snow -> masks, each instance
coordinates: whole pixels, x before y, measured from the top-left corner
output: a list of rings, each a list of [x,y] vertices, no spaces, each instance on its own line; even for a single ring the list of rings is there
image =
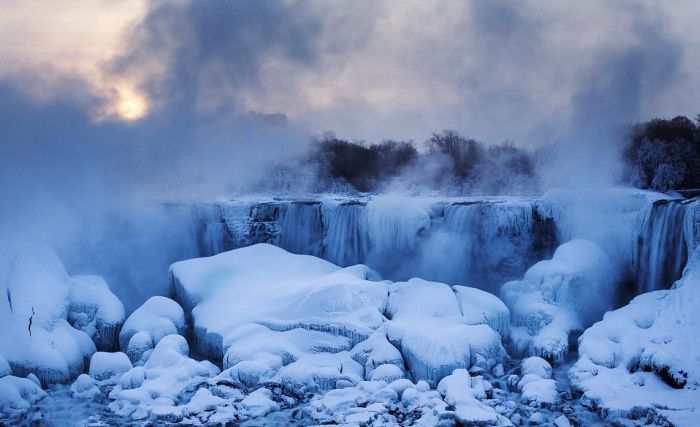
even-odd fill
[[[100,388],[97,384],[95,379],[90,376],[86,374],[80,374],[71,386],[70,391],[72,396],[76,398],[85,399],[92,399],[101,394]]]
[[[71,284],[70,302],[68,320],[72,326],[88,334],[94,340],[97,350],[112,351],[117,349],[118,341],[118,333],[125,319],[125,313],[123,304],[110,290],[105,280],[99,276],[74,276],[70,278]]]
[[[387,335],[390,341],[400,349],[413,380],[425,380],[434,385],[457,368],[468,368],[477,363],[488,369],[498,363],[505,355],[500,336],[492,329],[485,325],[466,325],[462,323],[462,315],[455,293],[447,284],[412,278],[409,282],[391,283],[386,315],[391,319],[387,327]]]
[[[172,334],[184,334],[187,328],[184,311],[175,301],[161,296],[155,296],[150,298],[140,307],[132,313],[124,323],[119,336],[120,347],[133,363],[143,363],[152,350],[163,337]]]
[[[214,257],[189,260],[173,264],[171,268],[172,287],[176,297],[186,309],[191,309],[198,351],[215,359],[221,358],[229,347],[252,330],[264,333],[260,328],[246,329],[252,326],[263,326],[269,330],[282,332],[299,328],[339,335],[349,339],[353,345],[367,338],[383,321],[382,313],[387,297],[386,284],[369,280],[378,278],[377,274],[362,265],[343,269],[319,258],[292,254],[271,245],[260,244],[220,254]]]
[[[103,381],[122,374],[128,371],[133,367],[127,355],[121,352],[112,353],[102,352],[97,352],[92,355],[89,368],[89,376],[98,381]]]
[[[86,361],[96,351],[96,343],[102,347],[113,347],[114,333],[123,318],[123,308],[102,279],[97,277],[69,277],[56,253],[46,245],[35,245],[18,252],[5,281],[0,283],[0,287],[7,298],[0,298],[0,322],[3,326],[0,331],[0,353],[16,375],[25,376],[30,373],[35,374],[44,385],[59,382],[67,382],[84,371]]]
[[[205,380],[219,374],[218,368],[206,361],[198,362],[188,357],[189,349],[188,344],[182,336],[173,334],[164,337],[158,341],[151,355],[142,367],[135,367],[123,374],[108,396],[115,401],[109,405],[110,409],[119,415],[135,419],[168,420],[175,419],[177,423],[182,419],[183,409],[188,402],[183,400],[187,396],[186,390],[190,387],[201,385]]]
[[[488,292],[475,288],[460,286],[453,286],[462,315],[462,323],[470,325],[486,324],[501,335],[504,339],[508,336],[510,323],[510,313],[506,305],[496,296]]]
[[[454,408],[455,417],[461,423],[465,425],[498,425],[505,421],[491,408],[479,402],[475,397],[473,388],[474,384],[467,371],[463,369],[456,369],[452,374],[443,378],[438,385],[437,389],[444,398],[445,402]]]
[[[47,395],[39,386],[29,379],[12,376],[8,376],[0,377],[0,423],[7,422],[12,425],[22,419],[29,411],[31,406]]]
[[[506,305],[510,308],[512,325],[510,339],[515,351],[543,357],[553,362],[561,362],[569,349],[569,334],[575,331],[580,331],[597,319],[612,306],[616,276],[616,271],[606,254],[593,242],[582,239],[575,239],[560,246],[555,252],[552,259],[539,262],[530,268],[521,281],[508,282],[502,287],[501,296]]]
[[[570,371],[572,387],[582,394],[582,400],[608,417],[615,417],[636,411],[640,412],[650,411],[663,420],[670,414],[659,410],[672,411],[674,417],[684,417],[683,412],[693,411],[700,406],[700,365],[700,344],[696,338],[696,333],[700,320],[700,315],[697,308],[700,304],[700,281],[695,274],[698,264],[698,247],[685,268],[684,277],[677,282],[671,290],[655,291],[637,296],[627,305],[617,310],[606,313],[602,320],[586,330],[580,339],[579,360]]]

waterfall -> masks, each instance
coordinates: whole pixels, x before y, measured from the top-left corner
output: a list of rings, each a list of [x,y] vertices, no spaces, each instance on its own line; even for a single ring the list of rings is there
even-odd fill
[[[326,232],[323,246],[323,257],[329,261],[342,266],[346,266],[361,263],[365,260],[369,249],[369,240],[368,236],[365,211],[366,205],[358,202],[345,202],[338,204],[334,203],[324,204],[322,214],[324,228]]]
[[[637,294],[669,288],[673,282],[680,277],[687,258],[687,247],[684,235],[684,231],[686,207],[684,202],[660,200],[654,203],[646,216],[639,242]]]
[[[281,205],[280,213],[280,229],[278,237],[279,245],[283,248],[293,253],[320,256],[321,254],[324,231],[322,216],[321,203],[316,201],[294,201]]]
[[[214,255],[229,249],[228,240],[228,231],[222,217],[221,208],[215,204],[203,204],[193,206],[192,219],[192,223],[193,233],[196,238],[198,256],[209,256]]]
[[[700,209],[692,209],[698,202],[668,200],[658,193],[626,192],[618,191],[601,198],[587,193],[552,193],[540,199],[503,198],[465,199],[405,198],[390,196],[373,196],[357,200],[351,199],[232,201],[203,204],[194,207],[192,225],[197,256],[207,256],[230,249],[264,242],[274,244],[294,253],[318,256],[342,266],[366,264],[390,280],[405,280],[415,277],[477,287],[496,292],[502,283],[520,278],[531,265],[550,257],[558,244],[576,237],[587,238],[599,244],[616,262],[630,281],[636,279],[636,293],[667,288],[679,277],[686,262],[688,246],[699,240]]]

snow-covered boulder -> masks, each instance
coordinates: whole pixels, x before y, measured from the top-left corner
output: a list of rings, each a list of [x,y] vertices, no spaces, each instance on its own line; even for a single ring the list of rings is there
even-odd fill
[[[480,392],[474,388],[478,385],[478,380],[474,382],[475,379],[470,377],[469,372],[464,369],[457,369],[451,374],[443,378],[438,385],[437,389],[444,398],[445,402],[454,408],[454,417],[462,425],[494,425],[511,424],[505,418],[496,413],[494,409],[480,402],[475,395]]]
[[[86,374],[81,374],[73,383],[70,388],[71,395],[76,398],[88,399],[92,399],[101,394],[100,389],[95,379],[90,376]]]
[[[260,352],[270,352],[277,356],[298,354],[295,339],[305,340],[303,332],[295,332],[290,336],[277,342],[277,334],[271,333],[303,329],[316,332],[319,337],[328,334],[324,341],[338,341],[338,336],[347,340],[339,345],[348,349],[369,337],[385,321],[382,314],[387,300],[387,287],[385,283],[369,280],[378,278],[376,273],[364,266],[341,268],[319,258],[292,254],[266,243],[253,246],[223,253],[212,257],[188,260],[173,264],[170,269],[172,290],[176,298],[191,315],[195,331],[195,341],[198,351],[214,359],[222,358],[229,348],[249,348],[248,342],[262,342]],[[223,359],[227,366],[238,359],[227,354]],[[277,346],[278,350],[270,350],[268,346]]]
[[[539,357],[531,357],[524,359],[521,363],[521,371],[522,377],[518,383],[518,389],[522,392],[521,400],[534,407],[550,406],[556,403],[559,399],[555,380],[551,378],[552,374],[552,366],[545,360]]]
[[[700,343],[697,337],[697,329],[700,324],[700,279],[695,275],[700,265],[700,248],[693,253],[682,277],[671,290],[655,291],[637,296],[628,305],[606,314],[602,320],[585,331],[580,340],[578,361],[569,373],[572,387],[581,394],[584,403],[600,410],[606,416],[614,416],[647,410],[673,424],[684,425],[683,420],[697,416],[692,414],[700,409]]]
[[[128,371],[133,367],[127,355],[121,352],[112,353],[102,352],[97,352],[92,355],[89,368],[89,376],[98,381],[103,381],[120,375]]]
[[[47,395],[36,383],[29,379],[12,376],[5,376],[0,379],[0,424],[5,425],[19,425],[22,418],[28,413],[31,406]]]
[[[507,338],[509,332],[510,320],[510,313],[504,302],[494,295],[488,292],[475,288],[463,286],[453,286],[454,291],[462,314],[462,323],[470,325],[486,324],[501,335],[502,338]]]
[[[155,296],[150,298],[140,307],[132,313],[124,323],[119,336],[120,347],[133,363],[143,362],[142,358],[147,358],[151,351],[163,337],[172,334],[182,335],[186,332],[187,326],[182,308],[173,300],[160,296]]]
[[[390,319],[387,328],[387,336],[390,342],[400,349],[412,378],[416,380],[425,380],[434,385],[457,368],[469,368],[475,364],[487,370],[501,361],[505,355],[499,334],[486,324],[464,324],[462,311],[454,292],[447,284],[425,281],[421,279],[411,279],[410,281],[391,284],[387,314]],[[483,322],[488,322],[484,317]]]
[[[124,373],[108,396],[114,400],[108,407],[117,414],[136,420],[168,421],[175,422],[181,421],[190,396],[187,390],[194,390],[208,379],[218,374],[220,370],[208,361],[199,362],[188,357],[189,346],[181,335],[169,335],[159,340],[151,355],[142,367],[136,367]]]
[[[70,301],[68,321],[75,328],[81,330],[90,336],[96,345],[97,350],[104,351],[115,351],[119,345],[118,336],[125,317],[124,306],[110,290],[105,280],[99,276],[73,276],[70,280],[71,284]]]
[[[511,327],[510,340],[516,352],[539,356],[553,362],[561,362],[569,349],[569,334],[575,331],[581,331],[592,323],[611,307],[614,295],[614,287],[617,278],[616,270],[606,254],[593,242],[582,239],[575,239],[560,246],[555,252],[552,259],[539,262],[529,269],[522,280],[509,282],[502,286],[501,297],[510,310],[511,318]]]
[[[14,260],[5,281],[0,283],[0,290],[5,297],[0,299],[0,351],[15,375],[24,376],[32,372],[45,384],[68,381],[84,371],[86,362],[96,349],[93,337],[100,345],[108,346],[119,321],[123,309],[102,279],[94,278],[69,277],[56,253],[47,246],[37,246],[20,252]]]

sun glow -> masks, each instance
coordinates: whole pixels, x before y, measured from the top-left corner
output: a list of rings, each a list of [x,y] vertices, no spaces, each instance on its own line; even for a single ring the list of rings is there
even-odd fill
[[[148,102],[145,96],[132,89],[121,89],[117,91],[115,102],[112,107],[113,112],[119,119],[127,121],[134,121],[143,118],[148,112]]]

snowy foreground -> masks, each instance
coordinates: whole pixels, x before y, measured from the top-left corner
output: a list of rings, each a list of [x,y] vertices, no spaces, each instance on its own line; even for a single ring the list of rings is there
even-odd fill
[[[700,320],[700,209],[695,209],[684,224],[689,258],[682,277],[670,289],[643,293],[613,312],[609,289],[620,281],[616,259],[592,240],[577,237],[563,241],[550,257],[531,266],[520,279],[503,284],[499,297],[479,289],[419,279],[391,282],[362,264],[344,268],[312,255],[296,255],[270,244],[258,244],[208,257],[177,262],[170,267],[171,297],[154,296],[127,317],[121,303],[101,277],[68,275],[58,257],[46,246],[19,253],[3,285],[7,298],[0,298],[0,320],[3,325],[0,349],[0,424],[189,424],[307,425],[324,424],[369,425],[586,425],[623,424],[696,425],[700,415],[700,344],[696,338]],[[70,423],[51,414],[64,405],[77,411]]]

